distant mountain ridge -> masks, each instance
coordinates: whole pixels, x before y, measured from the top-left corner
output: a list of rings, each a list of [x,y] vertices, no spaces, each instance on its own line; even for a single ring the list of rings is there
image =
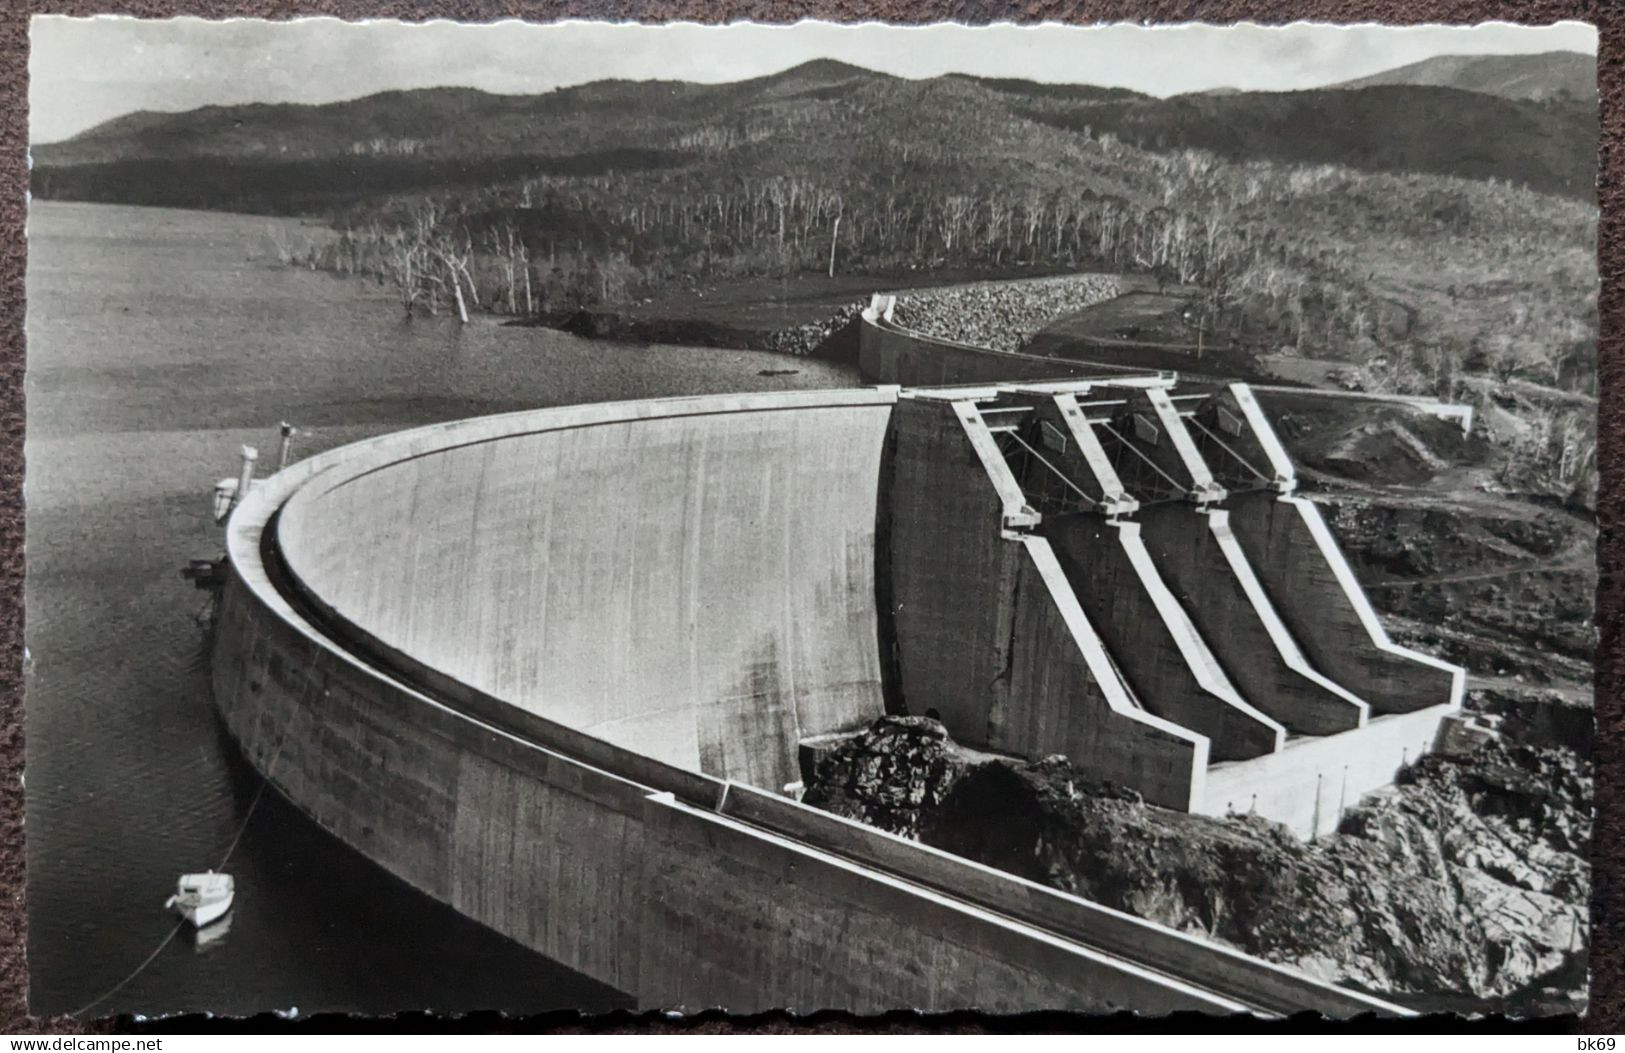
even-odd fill
[[[1069,168],[1085,143],[1106,134],[1150,151],[1202,149],[1230,160],[1264,160],[1500,180],[1588,200],[1595,193],[1596,99],[1534,101],[1451,87],[1401,84],[1280,92],[1224,92],[1160,99],[1121,89],[959,75],[911,80],[831,60],[818,60],[767,76],[729,83],[604,80],[533,95],[501,95],[455,87],[392,91],[338,103],[210,106],[183,113],[133,113],[107,122],[64,142],[34,146],[36,193],[122,201],[146,180],[165,184],[159,203],[282,209],[316,207],[304,192],[279,204],[274,186],[284,170],[332,199],[507,179],[522,173],[620,171],[636,168],[700,171],[725,179],[730,165],[742,172],[874,176],[874,158],[881,145],[906,157],[932,156],[935,169],[968,186],[1004,184],[1037,170],[1051,183],[1086,185],[1105,195],[1132,194],[1136,174]],[[215,202],[236,180],[257,186],[252,201]],[[1488,66],[1470,66],[1486,84]]]
[[[1595,56],[1577,52],[1556,51],[1529,55],[1442,55],[1332,86],[1344,89],[1399,85],[1447,87],[1522,100],[1548,100],[1552,99],[1595,100],[1597,93],[1597,61]]]
[[[1501,179],[1571,196],[1585,197],[1593,193],[1598,129],[1596,108],[1582,103],[1538,103],[1437,86],[1378,85],[1357,89],[1327,89],[1272,93],[1234,92],[1177,96],[1151,103],[1104,104],[1080,114],[1030,112],[1037,119],[1107,130],[1148,150],[1199,148],[1233,161],[1256,159],[1301,164],[1337,164],[1370,171],[1412,171],[1478,179]]]

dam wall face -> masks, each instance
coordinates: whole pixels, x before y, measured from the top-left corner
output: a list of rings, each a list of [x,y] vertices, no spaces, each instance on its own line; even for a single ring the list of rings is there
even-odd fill
[[[1356,1013],[1393,1007],[799,804],[799,750],[805,739],[863,728],[892,706],[939,716],[961,743],[1029,758],[1065,753],[1084,778],[1128,786],[1156,805],[1204,814],[1259,813],[1311,838],[1335,828],[1343,810],[1425,751],[1462,694],[1463,671],[1391,643],[1313,504],[1293,495],[1293,468],[1246,387],[1179,395],[1172,375],[1116,372],[933,341],[891,325],[879,304],[864,317],[865,368],[954,386],[734,395],[559,408],[436,425],[321,454],[251,486],[232,515],[211,675],[223,720],[252,763],[318,823],[427,894],[535,950],[634,996],[643,1008],[1018,1010],[1045,1008]],[[1068,381],[1055,368],[1095,371]]]
[[[617,417],[617,411],[583,407],[530,431],[461,439],[457,445],[399,459],[358,462],[298,492],[280,513],[279,538],[290,573],[322,607],[381,643],[460,683],[675,765],[775,790],[797,780],[797,741],[809,735],[866,726],[883,712],[875,615],[874,533],[879,462],[893,396],[883,390],[832,396],[738,396],[721,412]]]
[[[268,604],[240,577],[232,578],[222,599],[214,658],[213,687],[222,718],[246,755],[290,799],[322,826],[413,886],[519,942],[623,991],[636,991],[641,884],[636,875],[645,854],[639,786],[539,751],[518,749],[511,740],[384,679],[313,639]]]
[[[1395,1012],[1395,1007],[800,804],[790,797],[708,773],[701,730],[666,758],[635,710],[641,702],[663,726],[704,727],[692,679],[629,699],[619,712],[591,689],[590,666],[675,662],[660,641],[626,641],[614,619],[652,616],[592,608],[601,581],[580,567],[628,562],[632,555],[598,545],[644,542],[680,561],[691,539],[662,548],[648,534],[550,505],[575,485],[553,468],[567,463],[611,491],[644,472],[673,473],[703,490],[706,467],[740,441],[787,456],[797,425],[759,414],[806,414],[834,427],[848,447],[803,446],[813,484],[798,489],[846,509],[820,512],[809,495],[796,510],[840,532],[865,533],[860,514],[873,514],[872,477],[836,480],[822,464],[872,471],[895,393],[885,389],[757,400],[701,399],[542,411],[420,429],[321,454],[254,484],[227,524],[229,570],[213,639],[213,689],[225,725],[254,766],[316,822],[421,891],[528,947],[634,996],[641,1008],[824,1009],[1140,1010]],[[693,611],[676,600],[721,602],[689,579],[702,570],[724,576],[732,608],[788,632],[779,656],[795,655],[798,620],[775,612],[810,589],[841,614],[842,646],[869,646],[844,664],[811,666],[809,691],[847,706],[795,712],[835,721],[865,717],[875,704],[873,620],[845,616],[846,593],[871,574],[842,537],[807,565],[805,585],[727,571],[726,552],[766,559],[767,541],[726,546],[725,532],[755,530],[787,544],[800,528],[743,501],[749,492],[718,485],[716,505],[703,500],[665,521],[678,536],[697,520],[715,563],[636,583],[653,590],[676,640]],[[550,656],[577,692],[534,691],[512,636],[461,589],[460,574],[496,591],[510,618],[531,618],[531,603],[559,596],[514,579],[547,575],[561,559],[562,579],[590,589],[579,598],[599,637],[537,634],[581,649]],[[468,621],[421,623],[462,638],[445,642],[389,606],[419,607],[461,603]],[[780,735],[733,730],[719,766],[733,768],[735,742],[771,753]],[[1080,614],[1057,592],[1055,639],[1079,640]],[[490,667],[462,650],[512,638],[513,657]],[[757,692],[765,727],[778,729],[781,695]],[[412,494],[403,504],[366,485],[392,476]],[[526,692],[513,700],[457,678],[466,675]],[[582,533],[579,542],[548,541],[535,523]],[[1018,541],[1036,567],[1044,562],[1041,538]],[[465,531],[518,531],[520,539],[466,539]],[[777,487],[776,467],[742,468]],[[581,446],[538,437],[580,430]],[[420,551],[410,539],[421,520],[432,528]],[[415,575],[395,566],[397,557],[423,560]],[[427,504],[467,500],[467,507],[431,512]],[[1061,579],[1052,558],[1042,577],[1053,589]],[[592,507],[616,508],[613,491]],[[1099,675],[1103,654],[1083,663]]]

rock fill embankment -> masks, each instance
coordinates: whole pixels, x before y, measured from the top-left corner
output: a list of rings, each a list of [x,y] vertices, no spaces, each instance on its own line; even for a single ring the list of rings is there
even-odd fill
[[[956,745],[933,719],[889,717],[821,757],[804,801],[1068,892],[1321,976],[1428,1009],[1475,1009],[1523,1014],[1575,1010],[1584,1004],[1592,788],[1588,765],[1572,749],[1493,741],[1464,756],[1430,755],[1407,772],[1399,785],[1350,809],[1338,834],[1308,843],[1260,817],[1209,818],[1150,806],[1131,791],[1091,782],[1061,757],[1030,763],[973,753]]]
[[[1018,351],[1040,330],[1059,317],[1120,295],[1119,279],[1116,275],[1084,274],[1001,282],[987,282],[899,293],[893,319],[899,325],[925,335],[1008,352]]]
[[[864,303],[851,303],[825,319],[773,330],[765,336],[762,349],[779,353],[800,356],[819,355],[836,358],[847,357],[856,358],[856,333],[850,337],[851,349],[831,345],[841,341],[842,336],[856,324],[857,318],[868,305]]]

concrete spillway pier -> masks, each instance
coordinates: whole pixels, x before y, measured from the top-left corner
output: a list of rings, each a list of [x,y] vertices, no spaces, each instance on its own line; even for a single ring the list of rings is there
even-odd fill
[[[1087,366],[940,342],[891,323],[889,298],[879,297],[864,317],[863,369],[886,379],[957,382],[903,392],[893,423],[894,466],[886,488],[890,605],[905,705],[937,708],[956,739],[1026,756],[1063,753],[1098,776],[1133,787],[1157,804],[1208,814],[1259,813],[1309,838],[1335,830],[1344,810],[1432,748],[1441,722],[1460,708],[1464,670],[1392,643],[1315,504],[1296,495],[1296,470],[1248,385],[1211,383],[1184,392],[1176,375],[1101,371],[1091,378],[1045,379],[1064,366],[1075,375]],[[1018,626],[1067,624],[1061,635],[1018,631]]]
[[[799,743],[866,726],[890,707],[934,708],[962,741],[1031,757],[1056,752],[1167,807],[1214,813],[1257,811],[1311,836],[1423,749],[1460,694],[1460,672],[1389,644],[1311,504],[1292,496],[1290,466],[1243,388],[1187,401],[1169,376],[1118,374],[1048,383],[727,396],[571,407],[457,422],[391,435],[314,457],[256,483],[233,514],[212,674],[221,714],[249,757],[316,821],[423,891],[521,943],[658,1007],[1024,1010],[1042,1008],[1358,1013],[1396,1007],[799,804]],[[1232,485],[1197,424],[1212,416],[1226,445],[1265,477],[1254,490]],[[1358,654],[1334,670],[1325,654]]]
[[[1064,753],[1087,772],[1135,788],[1156,804],[1208,814],[1253,813],[1282,822],[1306,838],[1334,831],[1343,811],[1431,748],[1441,721],[1460,707],[1463,671],[1391,643],[1313,504],[1292,495],[1291,465],[1243,385],[1178,406],[1167,378],[905,390],[894,418],[895,472],[888,488],[891,604],[904,703],[937,708],[955,739],[1025,756]],[[1252,491],[1232,494],[1215,475],[1189,429],[1211,410],[1225,407],[1231,458],[1260,451]]]

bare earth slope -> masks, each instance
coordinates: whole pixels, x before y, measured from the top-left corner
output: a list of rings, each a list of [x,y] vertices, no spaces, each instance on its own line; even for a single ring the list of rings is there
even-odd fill
[[[1341,88],[1360,88],[1381,85],[1430,85],[1479,92],[1517,99],[1571,98],[1576,100],[1595,99],[1597,92],[1597,62],[1595,56],[1577,52],[1557,51],[1530,55],[1452,55],[1438,56],[1336,85]]]

